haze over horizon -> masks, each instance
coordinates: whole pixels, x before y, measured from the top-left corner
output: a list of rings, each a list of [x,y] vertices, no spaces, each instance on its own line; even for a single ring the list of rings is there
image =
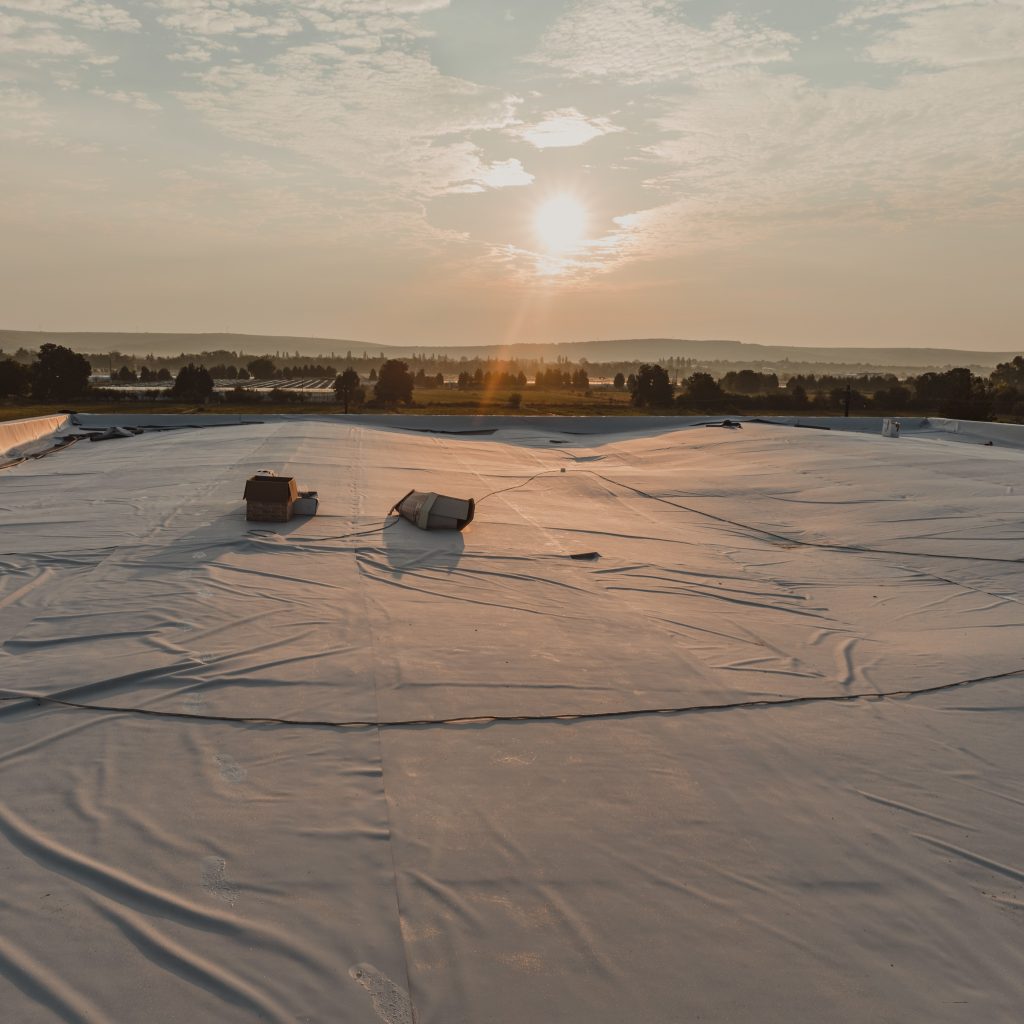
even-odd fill
[[[833,3],[673,0],[169,0],[158,5],[100,0],[0,0],[0,228],[4,237],[0,306],[4,328],[68,331],[234,332],[359,340],[368,344],[468,345],[622,338],[726,338],[771,345],[958,348],[978,351],[1018,349],[1024,303],[1018,283],[1024,243],[1024,0],[837,0]]]

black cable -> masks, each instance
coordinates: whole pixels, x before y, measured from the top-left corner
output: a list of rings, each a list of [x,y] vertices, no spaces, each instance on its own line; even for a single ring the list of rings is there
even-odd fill
[[[562,469],[541,471],[513,485],[492,491],[475,501],[478,506],[490,497],[520,488],[542,476],[562,474],[566,470]]]
[[[136,707],[93,705],[49,696],[29,694],[0,694],[0,702],[29,701],[75,709],[154,717],[245,724],[266,724],[347,729],[390,729],[418,727],[469,726],[482,723],[495,724],[521,722],[555,722],[667,716],[744,709],[758,709],[819,703],[837,703],[863,700],[921,696],[1024,675],[1023,666],[1009,671],[916,689],[901,689],[889,691],[859,691],[851,693],[781,697],[774,699],[755,699],[723,703],[585,712],[571,712],[505,715],[499,714],[478,714],[456,717],[383,720],[308,720],[261,716],[202,715],[188,712],[165,711]]]
[[[842,552],[889,554],[910,557],[929,557],[973,561],[983,561],[1018,564],[1024,559],[1013,559],[985,556],[963,555],[945,553],[913,552],[802,540],[784,535],[687,506],[647,492],[604,476],[591,470],[577,470],[573,472],[591,473],[598,478],[629,490],[639,495],[704,517],[719,522],[757,533],[788,544]]]
[[[1020,564],[1024,559],[1014,559],[989,556],[923,552],[914,552],[804,540],[781,534],[676,502],[606,476],[589,469],[575,469],[566,471],[560,469],[539,472],[517,484],[491,492],[478,500],[477,505],[492,496],[522,487],[541,476],[582,473],[591,475],[605,482],[632,492],[638,495],[714,521],[768,537],[776,541],[792,545],[840,552],[890,554],[906,557],[926,557],[959,560]]]

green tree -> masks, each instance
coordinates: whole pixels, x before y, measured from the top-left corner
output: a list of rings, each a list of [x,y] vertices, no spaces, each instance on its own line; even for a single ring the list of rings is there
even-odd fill
[[[959,367],[941,373],[929,372],[912,379],[918,403],[926,408],[937,408],[939,415],[954,418],[985,420],[990,419],[992,408],[992,398],[989,383],[973,374],[969,368]]]
[[[30,389],[31,377],[29,367],[10,358],[0,359],[0,397],[12,396],[19,397],[27,395]]]
[[[1013,414],[1015,409],[1021,400],[1021,392],[1014,386],[1000,386],[992,394],[992,405],[993,411],[1000,415]]]
[[[350,366],[335,378],[334,387],[338,400],[343,403],[345,414],[349,412],[350,403],[361,401],[363,394],[358,373]]]
[[[408,404],[412,401],[414,383],[413,376],[409,371],[407,363],[401,360],[387,360],[381,367],[375,387],[375,398],[380,402],[386,405],[392,405],[401,402]]]
[[[798,383],[791,388],[787,387],[794,408],[806,408],[809,404],[807,393],[803,386]],[[906,396],[909,397],[909,391]]]
[[[116,380],[123,383],[135,383],[138,379],[134,371],[125,365],[114,375]]]
[[[91,365],[85,358],[66,347],[50,343],[41,346],[37,359],[30,368],[32,397],[44,401],[62,401],[82,395],[88,388]]]
[[[268,380],[273,378],[278,374],[274,363],[271,359],[264,357],[260,357],[250,361],[247,365],[248,371],[252,378],[258,380]]]
[[[725,374],[720,383],[722,388],[725,392],[751,395],[761,393],[770,393],[778,389],[779,384],[777,375],[773,373],[763,373],[750,369],[743,369],[739,371],[731,371]]]
[[[872,398],[872,405],[879,409],[890,411],[902,411],[910,408],[911,394],[909,389],[899,384],[895,384],[887,388],[876,390]]]
[[[613,386],[618,390],[623,390],[626,383],[626,379],[622,372],[619,372],[614,375]]]
[[[855,389],[850,384],[845,387],[835,388],[830,391],[830,399],[832,407],[845,412],[849,400],[849,411],[858,412],[868,408],[868,403],[866,398],[859,390]]]
[[[1024,389],[1024,357],[1017,355],[1009,363],[1001,363],[997,365],[990,378],[994,384],[1020,389]]]
[[[673,387],[665,369],[659,365],[644,364],[639,367],[636,377],[636,382],[633,392],[633,404],[638,407],[664,407],[671,404],[673,395]]]
[[[685,380],[685,393],[680,399],[680,403],[692,408],[707,409],[717,405],[723,401],[725,396],[721,387],[709,373],[696,372]]]
[[[190,363],[180,369],[171,391],[172,396],[184,399],[188,401],[204,401],[213,392],[214,382],[212,377],[205,367]]]

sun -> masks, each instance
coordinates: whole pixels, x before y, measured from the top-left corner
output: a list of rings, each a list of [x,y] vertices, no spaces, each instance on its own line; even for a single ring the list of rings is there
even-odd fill
[[[552,252],[563,252],[577,247],[585,237],[587,226],[587,212],[583,205],[572,196],[563,195],[549,199],[537,209],[534,220],[534,229],[544,248]]]

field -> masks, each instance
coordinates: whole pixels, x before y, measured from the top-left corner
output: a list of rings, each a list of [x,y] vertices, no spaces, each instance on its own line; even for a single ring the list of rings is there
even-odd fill
[[[762,407],[751,409],[741,396],[726,395],[721,404],[709,411],[696,408],[638,409],[632,405],[630,392],[600,386],[591,388],[588,392],[543,388],[529,384],[523,388],[461,391],[450,387],[415,388],[413,405],[384,410],[371,404],[350,408],[351,412],[429,415],[611,416],[701,414],[716,416],[757,415],[794,415],[793,408],[781,402],[778,408]],[[341,402],[320,400],[321,390],[296,392],[296,400],[236,402],[216,394],[207,405],[198,406],[194,402],[141,400],[108,401],[98,395],[60,403],[34,403],[28,400],[0,399],[0,421],[44,415],[70,409],[89,413],[159,414],[202,413],[253,416],[284,414],[334,415],[343,413]],[[916,416],[941,414],[937,402],[935,407],[922,409],[890,408],[852,411],[854,415],[876,415]],[[841,415],[841,411],[815,405],[803,411],[807,416]],[[1004,415],[993,418],[1014,423],[1018,418]],[[363,384],[367,393],[372,395],[372,384]],[[267,395],[268,389],[261,386],[258,390]],[[314,393],[317,398],[304,397]]]
[[[632,406],[629,392],[592,389],[589,394],[528,387],[515,390],[499,390],[488,394],[478,391],[461,391],[445,388],[417,388],[414,393],[414,406],[396,408],[395,413],[436,414],[569,415],[631,415],[641,411],[650,415],[650,410],[637,410]],[[40,404],[7,402],[0,405],[0,420],[5,420],[52,414],[62,409],[110,413],[180,413],[197,411],[195,403],[164,401],[140,401],[108,402],[85,399],[64,403]],[[329,414],[342,412],[341,403],[316,401],[289,403],[212,403],[202,408],[202,412],[251,415],[291,413]],[[522,396],[520,408],[516,409],[509,404],[511,395],[516,393]],[[383,411],[370,408],[366,412]]]

